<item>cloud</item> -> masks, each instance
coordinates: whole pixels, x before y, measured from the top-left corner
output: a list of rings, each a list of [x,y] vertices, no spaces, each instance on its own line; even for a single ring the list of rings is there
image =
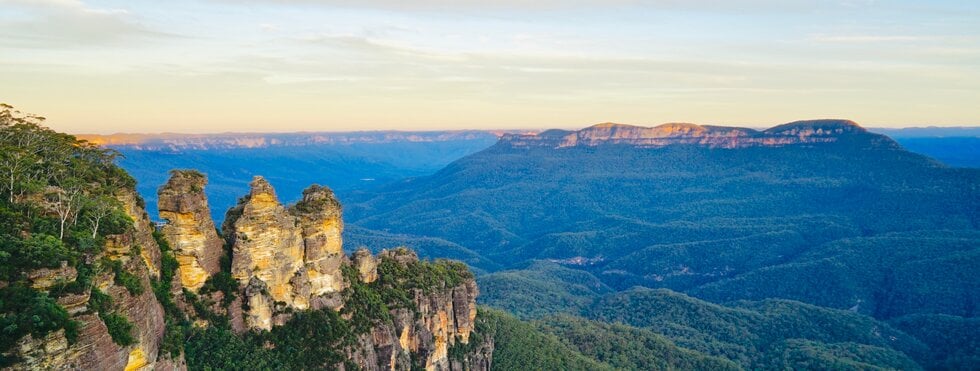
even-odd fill
[[[467,11],[544,11],[599,8],[603,9],[640,7],[645,8],[706,11],[710,12],[779,11],[809,10],[825,7],[842,7],[853,8],[872,4],[870,0],[844,2],[829,0],[648,0],[462,0],[417,0],[413,1],[395,0],[213,0],[221,2],[239,4],[245,2],[284,5],[316,5],[341,7],[386,9],[402,11],[433,11],[444,12]]]
[[[163,36],[164,34],[150,30],[137,22],[132,14],[122,9],[93,8],[78,0],[0,0],[0,6],[8,6],[7,11],[13,15],[0,21],[0,44],[8,46],[33,48],[48,47],[65,47],[115,43],[136,37]]]
[[[922,36],[900,35],[827,35],[819,34],[817,35],[812,35],[808,38],[813,41],[825,43],[874,43],[897,42],[913,42],[934,40],[936,38]]]

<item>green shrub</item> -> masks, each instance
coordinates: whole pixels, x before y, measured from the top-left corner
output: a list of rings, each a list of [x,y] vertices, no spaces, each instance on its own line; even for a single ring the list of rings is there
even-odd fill
[[[126,288],[129,293],[134,296],[142,294],[143,290],[142,284],[139,278],[122,267],[122,263],[117,260],[112,260],[104,257],[101,262],[103,266],[107,267],[114,272],[114,282]]]
[[[61,329],[65,329],[65,334],[69,341],[73,342],[77,336],[77,323],[71,320],[67,312],[54,299],[43,292],[38,291],[21,283],[15,283],[0,289],[0,318],[0,364],[4,364],[5,358],[1,355],[8,350],[22,337],[29,334],[35,337],[42,337],[51,332]]]
[[[108,332],[115,343],[122,346],[128,346],[134,344],[136,341],[132,335],[133,326],[126,317],[116,313],[102,314],[100,312],[100,316],[107,328]]]
[[[223,293],[222,305],[227,306],[234,300],[239,289],[238,281],[228,272],[224,271],[221,271],[208,278],[199,291],[202,294],[206,294],[218,291]]]

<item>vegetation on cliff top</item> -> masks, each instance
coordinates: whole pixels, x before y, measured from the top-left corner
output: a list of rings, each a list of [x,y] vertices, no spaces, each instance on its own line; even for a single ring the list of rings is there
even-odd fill
[[[29,334],[37,338],[62,328],[70,342],[75,339],[78,325],[56,301],[60,295],[85,292],[90,288],[92,275],[98,269],[93,264],[101,254],[107,236],[128,231],[133,224],[115,197],[118,192],[132,189],[136,181],[114,164],[119,153],[81,141],[70,135],[55,132],[43,126],[44,117],[21,113],[7,104],[0,104],[0,332],[0,365],[15,362],[7,352],[17,341]],[[112,339],[121,344],[130,343],[128,321],[123,317],[107,312],[102,318],[114,333]],[[138,281],[115,263],[103,261],[100,265],[113,270],[118,282],[134,292],[140,289]],[[35,288],[29,275],[34,274],[54,276],[55,284],[49,288]],[[60,277],[62,264],[76,272],[78,278]]]

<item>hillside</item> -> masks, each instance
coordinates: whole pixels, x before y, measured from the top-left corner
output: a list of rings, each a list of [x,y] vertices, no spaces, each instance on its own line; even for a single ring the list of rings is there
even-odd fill
[[[919,314],[945,314],[967,324],[976,314],[980,283],[973,272],[980,268],[977,228],[980,223],[980,170],[947,167],[929,158],[909,152],[888,137],[868,132],[852,122],[823,120],[791,123],[763,131],[678,124],[647,128],[605,124],[577,131],[547,131],[537,135],[509,135],[492,147],[456,161],[432,176],[417,178],[349,196],[348,218],[360,234],[372,229],[411,239],[430,238],[461,246],[504,268],[480,277],[485,303],[510,310],[527,319],[558,312],[577,314],[612,291],[627,290],[635,286],[670,289],[722,304],[745,300],[790,299],[827,308],[853,311],[879,321]],[[869,350],[862,346],[818,344],[808,342],[788,342],[782,351],[789,355],[852,354],[858,363]]]
[[[867,132],[850,122],[820,121],[788,124],[767,130],[672,127],[647,133],[605,125],[576,132],[546,131],[539,136],[523,135],[506,137],[493,147],[457,161],[432,176],[413,179],[370,192],[352,195],[347,215],[352,225],[401,235],[437,238],[465,247],[504,266],[542,258],[589,270],[612,288],[624,289],[634,285],[689,290],[711,284],[725,284],[726,300],[742,299],[751,289],[736,286],[745,274],[781,267],[805,267],[804,261],[817,259],[818,250],[841,259],[843,249],[856,256],[876,247],[855,243],[823,246],[837,241],[901,233],[901,247],[910,254],[928,249],[937,263],[953,259],[970,266],[978,222],[980,170],[949,168],[925,157],[908,152],[887,137]],[[904,279],[880,270],[892,268],[878,265],[869,280],[848,282],[864,292],[840,299],[833,306],[847,309],[858,304],[860,312],[873,315],[884,293],[871,293],[881,279]],[[933,274],[917,285],[959,287],[975,283],[975,278]],[[954,315],[974,315],[952,307],[935,310]],[[569,138],[592,138],[571,147]],[[953,290],[947,298],[961,297],[964,292]],[[756,291],[749,299],[767,295]]]

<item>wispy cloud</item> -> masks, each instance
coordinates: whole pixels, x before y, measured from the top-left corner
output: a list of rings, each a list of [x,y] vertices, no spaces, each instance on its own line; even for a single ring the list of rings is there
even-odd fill
[[[904,42],[911,42],[932,41],[936,40],[936,37],[928,36],[896,35],[838,35],[816,34],[809,37],[810,40],[824,43],[881,43]]]
[[[314,5],[340,7],[387,9],[403,11],[413,10],[445,12],[464,11],[545,11],[582,9],[645,8],[708,11],[706,12],[757,11],[775,12],[796,11],[810,11],[815,9],[848,7],[855,8],[872,4],[871,0],[848,1],[830,0],[728,0],[724,1],[712,0],[533,0],[417,0],[413,1],[393,0],[212,0],[231,3],[267,3],[279,5]]]
[[[148,29],[140,24],[134,15],[125,10],[116,8],[100,8],[92,7],[78,0],[0,0],[0,5],[19,10],[19,15],[0,20],[0,44],[11,46],[33,48],[56,47],[79,47],[87,45],[116,43],[140,37],[160,37],[167,34]]]

